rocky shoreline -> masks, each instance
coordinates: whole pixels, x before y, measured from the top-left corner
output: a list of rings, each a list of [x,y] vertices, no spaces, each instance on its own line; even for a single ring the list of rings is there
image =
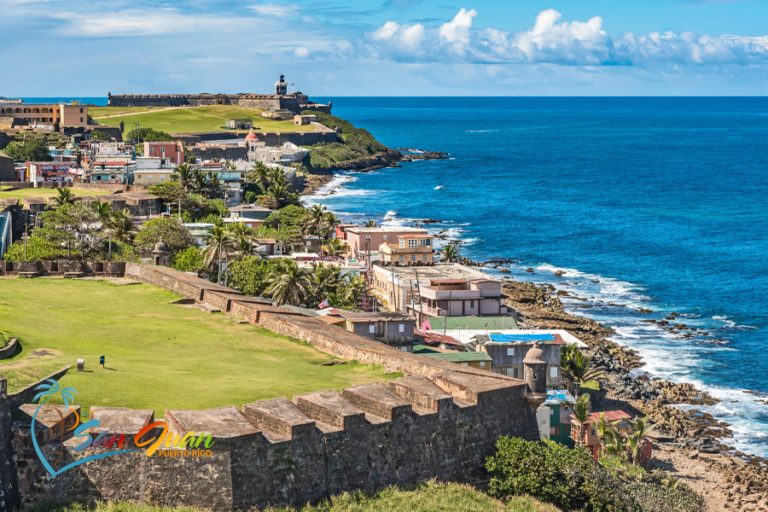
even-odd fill
[[[732,435],[729,426],[695,407],[717,403],[715,398],[687,383],[680,384],[657,378],[652,378],[635,371],[642,366],[642,360],[636,351],[620,345],[610,339],[613,330],[593,320],[566,312],[560,298],[563,293],[551,285],[542,285],[505,279],[503,287],[507,304],[521,314],[523,325],[528,328],[565,329],[589,344],[594,363],[606,372],[601,381],[601,391],[593,397],[596,409],[620,408],[632,413],[647,416],[655,425],[654,440],[666,450],[672,450],[699,468],[719,473],[721,486],[694,487],[712,502],[728,510],[768,511],[768,459],[742,453],[727,446],[721,440]]]

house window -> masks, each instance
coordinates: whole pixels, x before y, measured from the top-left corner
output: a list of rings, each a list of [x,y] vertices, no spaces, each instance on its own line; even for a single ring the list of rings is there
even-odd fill
[[[474,300],[470,300],[470,308],[474,308],[475,306],[475,302]]]
[[[403,323],[400,323],[398,326],[398,330],[400,333],[404,333],[405,331],[405,327]]]
[[[507,376],[513,376],[513,368],[505,368],[504,371]]]
[[[418,240],[416,239],[408,239],[408,247],[410,248],[414,248],[418,247]]]
[[[369,334],[374,334],[375,332],[375,325],[371,324],[370,326],[369,324]]]
[[[515,349],[513,348],[507,348],[506,351],[506,355],[509,356],[514,356],[515,353]]]
[[[405,246],[405,240],[401,238],[399,241],[399,246],[400,248],[404,248]]]
[[[549,368],[550,372],[550,378],[554,379],[557,378],[558,374],[558,368],[554,366],[553,366]]]
[[[486,364],[484,361],[480,361],[482,362],[479,362],[479,368],[485,368]]]
[[[424,246],[431,246],[431,240],[429,239],[422,239],[421,241],[421,245]]]
[[[461,366],[467,367],[470,365],[466,362],[460,363],[463,365]]]

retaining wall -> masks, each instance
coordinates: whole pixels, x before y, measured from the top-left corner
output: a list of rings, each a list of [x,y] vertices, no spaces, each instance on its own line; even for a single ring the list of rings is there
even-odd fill
[[[407,376],[389,382],[364,385],[337,391],[322,391],[293,397],[257,401],[238,408],[226,407],[201,411],[165,410],[164,417],[174,433],[208,432],[215,438],[210,457],[148,457],[141,453],[120,455],[88,463],[48,480],[33,450],[28,429],[21,426],[16,431],[16,453],[20,469],[19,487],[25,503],[67,501],[116,500],[142,501],[162,505],[192,505],[227,511],[266,506],[297,506],[354,489],[374,491],[390,485],[409,485],[432,478],[471,482],[484,477],[484,460],[493,452],[496,439],[503,434],[538,440],[536,414],[527,401],[527,386],[521,381],[479,370],[402,352],[310,317],[298,315],[199,278],[164,267],[126,264],[126,275],[175,292],[281,334],[303,339],[327,353],[404,372]],[[156,412],[99,407],[90,412],[100,420],[101,433],[134,435],[155,417]],[[68,440],[45,443],[44,454],[60,466],[100,451],[94,448],[80,453],[73,448],[82,441]]]

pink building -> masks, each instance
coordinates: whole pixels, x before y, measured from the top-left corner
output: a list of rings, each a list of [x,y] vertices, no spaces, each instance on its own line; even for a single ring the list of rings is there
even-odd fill
[[[184,152],[182,143],[179,141],[153,141],[151,142],[144,142],[144,156],[149,157],[161,158],[174,165],[178,165],[184,162]]]
[[[346,241],[351,256],[359,258],[363,257],[369,252],[378,252],[382,243],[388,243],[396,247],[399,245],[400,237],[407,235],[428,235],[427,231],[419,228],[401,227],[368,227],[358,226],[356,227],[349,227],[344,230],[346,237]]]

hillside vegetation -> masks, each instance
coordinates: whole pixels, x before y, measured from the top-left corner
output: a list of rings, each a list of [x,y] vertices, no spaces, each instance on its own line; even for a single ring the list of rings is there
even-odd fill
[[[490,497],[469,486],[452,483],[439,483],[431,482],[420,486],[414,490],[406,491],[395,488],[389,488],[373,496],[362,493],[344,493],[318,505],[301,508],[300,512],[492,512],[559,512],[557,508],[525,496],[512,498],[505,503]],[[79,505],[54,508],[47,508],[32,509],[38,512],[115,512],[202,512],[203,509],[154,507],[131,504],[103,504],[90,509]],[[269,512],[286,512],[292,509],[269,509]]]
[[[364,129],[356,127],[348,121],[326,113],[311,111],[306,111],[305,114],[312,114],[316,115],[320,123],[339,132],[340,142],[316,144],[310,148],[309,165],[310,170],[353,169],[368,167],[390,165],[399,160],[399,153],[391,150],[375,139],[371,133]]]

